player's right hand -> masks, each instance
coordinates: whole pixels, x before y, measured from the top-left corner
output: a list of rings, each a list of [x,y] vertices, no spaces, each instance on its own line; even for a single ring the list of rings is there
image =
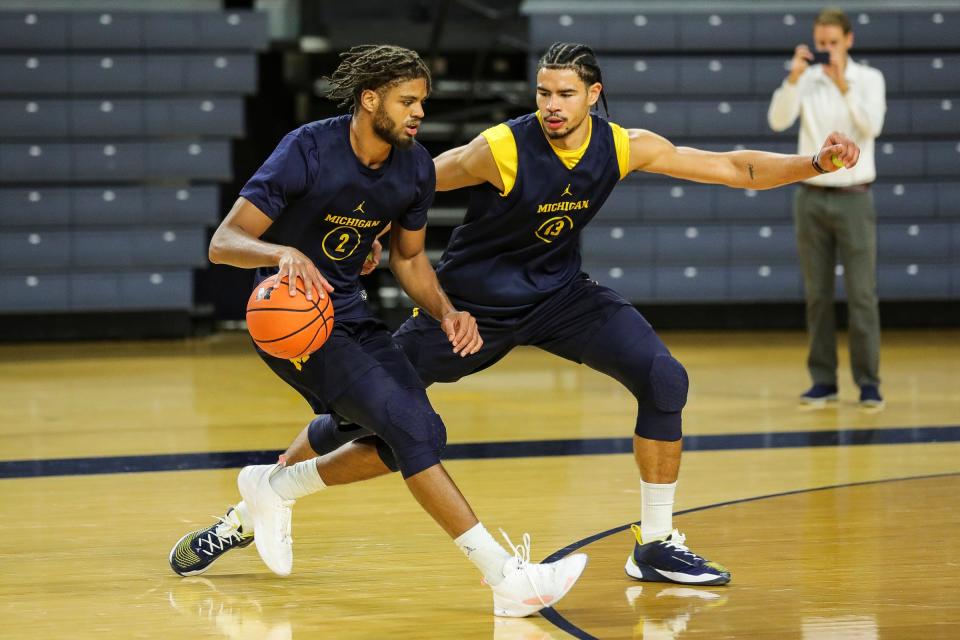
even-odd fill
[[[295,296],[297,292],[296,282],[298,277],[303,281],[307,294],[307,300],[323,299],[327,293],[333,292],[335,290],[320,273],[313,261],[301,252],[293,247],[286,247],[283,252],[278,263],[279,271],[275,288],[282,286],[281,280],[284,276],[288,278],[290,296]]]
[[[441,328],[447,335],[453,347],[453,352],[463,357],[477,353],[484,344],[479,332],[476,320],[468,311],[451,311],[444,315],[440,322]]]
[[[805,72],[810,65],[814,57],[807,44],[798,44],[795,49],[793,57],[791,61],[790,74],[790,78],[791,82],[795,82],[797,78]]]

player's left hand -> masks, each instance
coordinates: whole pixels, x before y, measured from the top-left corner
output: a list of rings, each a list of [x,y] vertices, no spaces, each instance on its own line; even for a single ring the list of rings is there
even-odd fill
[[[453,346],[453,352],[463,357],[477,353],[483,345],[483,341],[480,336],[476,320],[470,313],[463,311],[451,311],[444,315],[440,323],[442,329],[448,337]]]
[[[842,133],[835,131],[828,136],[818,155],[818,162],[821,168],[831,173],[843,168],[850,169],[857,164],[860,154],[860,149],[854,141]],[[837,163],[832,160],[835,156]]]
[[[380,262],[382,251],[382,246],[378,239],[374,239],[369,253],[362,267],[360,274],[363,275],[367,275],[376,269]]]

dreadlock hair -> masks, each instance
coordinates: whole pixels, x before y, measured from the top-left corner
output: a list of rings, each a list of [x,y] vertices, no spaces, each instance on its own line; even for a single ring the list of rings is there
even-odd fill
[[[583,44],[575,43],[554,42],[538,62],[537,71],[544,69],[573,69],[588,87],[595,83],[602,83],[602,74],[595,54],[592,48]],[[600,96],[605,112],[609,117],[609,111],[605,94],[601,88]]]
[[[326,97],[338,101],[338,107],[347,107],[352,111],[357,110],[362,92],[366,90],[378,91],[408,80],[423,78],[426,82],[428,94],[431,89],[431,76],[428,67],[415,51],[394,45],[368,45],[355,46],[340,54],[341,62],[332,75],[324,78],[330,85],[326,92]]]

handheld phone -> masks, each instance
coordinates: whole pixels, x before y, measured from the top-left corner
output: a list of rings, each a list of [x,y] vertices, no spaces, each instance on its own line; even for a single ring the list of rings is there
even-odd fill
[[[823,65],[830,65],[830,52],[826,51],[813,51],[813,60],[809,62],[812,65],[820,64]]]

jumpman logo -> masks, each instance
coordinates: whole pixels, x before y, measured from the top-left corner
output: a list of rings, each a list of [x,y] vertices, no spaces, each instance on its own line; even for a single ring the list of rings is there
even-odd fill
[[[570,196],[572,197],[573,195],[570,190],[571,185],[569,182],[568,184],[561,195],[561,197],[566,196]]]
[[[361,214],[365,214],[365,212],[363,209],[365,202],[366,201],[361,201],[361,202],[353,211],[353,212],[357,212],[358,210]]]

